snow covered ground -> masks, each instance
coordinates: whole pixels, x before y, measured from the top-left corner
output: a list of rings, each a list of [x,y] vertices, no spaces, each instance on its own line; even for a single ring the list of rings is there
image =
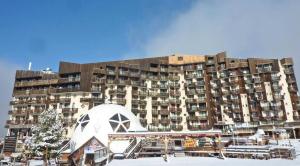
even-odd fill
[[[219,159],[215,158],[205,157],[171,157],[168,162],[165,162],[162,157],[152,158],[144,158],[134,159],[118,160],[114,160],[108,165],[111,166],[118,166],[122,165],[131,166],[158,166],[162,165],[162,166],[166,165],[171,166],[193,166],[197,165],[212,166],[300,166],[300,141],[298,140],[291,140],[292,145],[294,145],[296,149],[297,157],[297,158],[293,160],[281,159],[260,160],[246,159],[239,159],[227,158],[224,160]],[[288,144],[288,141],[279,141],[279,144]]]

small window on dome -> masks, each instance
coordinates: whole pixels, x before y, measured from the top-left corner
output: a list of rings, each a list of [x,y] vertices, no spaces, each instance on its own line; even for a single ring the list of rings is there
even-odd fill
[[[121,118],[121,122],[122,121],[130,120],[128,118],[121,114],[120,113]]]
[[[119,126],[118,130],[116,131],[119,132],[126,132],[126,131],[123,126]]]
[[[117,129],[118,123],[117,122],[113,122],[111,121],[109,122],[113,130],[115,131],[116,127]]]
[[[85,126],[89,123],[88,122],[84,122],[82,123],[81,124],[81,125],[84,130]]]
[[[130,126],[130,121],[126,122],[124,122],[123,124],[128,130]]]
[[[90,120],[90,119],[88,115],[87,115],[83,118],[83,122],[84,121]]]
[[[111,120],[118,121],[120,121],[119,118],[118,114],[115,114],[112,118],[111,116]]]

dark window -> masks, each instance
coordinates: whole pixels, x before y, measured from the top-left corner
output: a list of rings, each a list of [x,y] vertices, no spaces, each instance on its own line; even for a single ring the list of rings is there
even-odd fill
[[[120,113],[121,118],[121,122],[122,121],[130,120],[128,118],[121,114]]]
[[[117,128],[118,124],[118,123],[110,121],[111,122],[109,122],[111,126],[113,129],[114,130]]]
[[[109,119],[116,121],[120,121],[119,118],[118,114],[115,114],[114,116]]]

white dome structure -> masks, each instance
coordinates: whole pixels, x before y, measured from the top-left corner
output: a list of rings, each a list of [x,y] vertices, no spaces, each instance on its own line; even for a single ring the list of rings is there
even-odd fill
[[[94,137],[100,141],[104,146],[108,146],[108,134],[113,133],[124,132],[147,131],[140,123],[139,119],[129,110],[124,107],[119,105],[109,104],[102,104],[104,105],[99,105],[92,108],[87,113],[82,115],[77,121],[74,133],[70,141],[70,149],[72,153],[79,148],[92,138]],[[129,141],[121,141],[117,142],[111,142],[111,151],[114,152],[113,147],[119,146],[115,149],[121,149],[125,148],[129,145]]]

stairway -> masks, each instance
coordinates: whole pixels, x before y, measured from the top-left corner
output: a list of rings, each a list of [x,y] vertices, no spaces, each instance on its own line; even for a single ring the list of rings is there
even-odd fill
[[[5,138],[3,150],[4,153],[10,153],[15,152],[16,145],[17,139],[17,137],[15,136],[6,136]]]
[[[138,138],[135,138],[130,144],[129,146],[124,153],[125,153],[127,159],[132,158],[136,157],[135,156],[134,154],[139,151],[140,151],[140,150],[142,146],[141,147],[142,143],[142,140]]]

